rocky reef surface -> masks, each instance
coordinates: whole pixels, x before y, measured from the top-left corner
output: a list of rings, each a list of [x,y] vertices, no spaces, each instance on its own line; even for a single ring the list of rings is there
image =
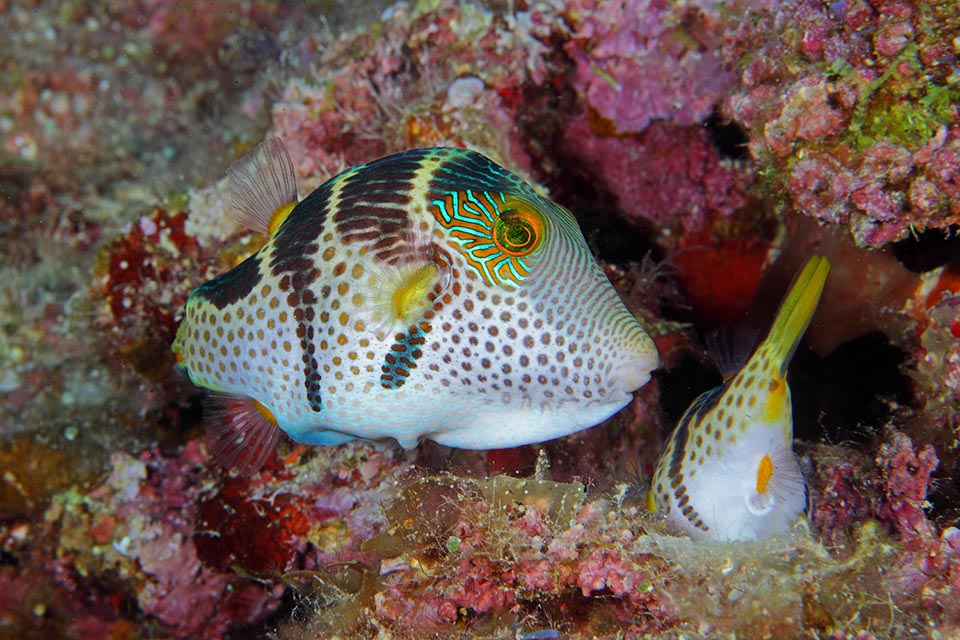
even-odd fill
[[[718,637],[949,638],[960,634],[960,10],[943,1],[680,0],[357,3],[285,0],[86,2],[0,2],[0,393],[0,638],[713,638]],[[574,213],[611,281],[657,342],[664,366],[621,413],[587,432],[532,447],[486,452],[452,450],[428,443],[409,453],[389,442],[306,448],[285,442],[258,475],[242,479],[219,467],[205,444],[201,393],[176,372],[170,347],[189,289],[238,263],[260,242],[225,212],[225,168],[269,134],[286,141],[304,194],[348,166],[411,147],[453,145],[477,149],[539,186]],[[821,304],[791,370],[797,446],[812,497],[809,518],[768,543],[697,543],[673,536],[643,507],[652,464],[686,405],[722,378],[703,346],[706,332],[731,323],[764,330],[794,270],[814,251],[834,264]]]

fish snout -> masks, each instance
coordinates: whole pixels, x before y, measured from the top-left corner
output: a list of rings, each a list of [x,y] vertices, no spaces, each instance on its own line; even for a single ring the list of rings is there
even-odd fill
[[[627,347],[619,355],[620,360],[614,367],[612,373],[617,384],[621,389],[628,393],[632,392],[646,384],[650,379],[652,372],[659,367],[659,355],[651,338],[641,329],[641,333],[632,335]]]

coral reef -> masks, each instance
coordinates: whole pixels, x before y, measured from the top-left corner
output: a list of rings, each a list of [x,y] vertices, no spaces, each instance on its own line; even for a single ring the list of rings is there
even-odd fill
[[[664,2],[642,0],[615,4],[585,1],[568,3],[564,8],[565,15],[573,23],[565,49],[575,63],[572,84],[598,116],[609,121],[618,134],[641,133],[655,120],[668,121],[681,126],[698,125],[707,119],[735,77],[724,63],[720,46],[724,35],[723,3],[706,1],[679,5]],[[737,10],[736,2],[726,10]]]
[[[148,379],[159,381],[168,376],[174,364],[169,348],[176,330],[175,315],[186,301],[185,291],[201,279],[194,271],[203,258],[197,242],[184,232],[185,212],[172,214],[158,208],[140,217],[119,239],[102,247],[92,275],[100,280],[101,288],[98,293],[106,302],[104,329],[113,334],[109,341],[117,358]]]
[[[747,131],[751,153],[770,168],[767,177],[803,213],[828,223],[844,225],[860,245],[879,246],[925,229],[947,228],[960,222],[960,195],[955,169],[960,151],[960,81],[954,37],[960,18],[951,3],[853,1],[827,4],[793,0],[753,13],[724,45],[728,59],[740,61],[740,86],[723,100],[723,112]]]
[[[274,131],[286,142],[302,182],[309,190],[342,169],[373,157],[412,147],[470,144],[483,150],[493,158],[524,170],[531,164],[514,124],[520,107],[518,97],[526,83],[543,84],[547,75],[544,39],[550,31],[534,13],[521,15],[495,14],[472,5],[442,5],[421,13],[399,3],[390,9],[384,29],[366,31],[335,42],[314,43],[316,72],[309,80],[296,78],[287,83],[271,109]]]
[[[462,3],[444,0],[415,3],[212,2],[193,8],[171,1],[66,3],[0,3],[0,183],[0,637],[359,638],[827,637],[858,638],[952,637],[960,634],[960,260],[960,76],[957,45],[960,11],[954,2],[792,0]],[[263,242],[227,213],[224,168],[268,133],[286,140],[303,195],[345,167],[412,146],[453,145],[474,147],[521,175],[573,211],[612,283],[657,341],[663,368],[623,411],[595,429],[533,447],[488,452],[456,451],[428,443],[408,453],[387,442],[308,448],[284,442],[259,474],[243,479],[218,468],[205,445],[200,394],[174,369],[170,346],[188,290],[240,262]],[[765,329],[796,266],[816,251],[834,264],[822,302],[791,369],[798,447],[811,498],[810,518],[767,544],[702,544],[673,536],[645,511],[646,484],[661,445],[690,401],[720,380],[702,344],[705,332],[728,323]]]
[[[687,233],[708,229],[716,219],[728,219],[747,204],[746,189],[754,177],[741,166],[727,161],[702,126],[721,102],[735,78],[723,59],[722,44],[726,26],[722,2],[674,3],[639,1],[623,3],[570,2],[564,9],[564,17],[573,24],[565,50],[574,62],[571,84],[585,104],[585,113],[564,126],[563,153],[588,167],[592,179],[616,198],[616,204],[626,215],[653,222],[666,232]],[[737,11],[736,2],[726,10]]]
[[[194,443],[177,459],[157,459],[147,453],[139,460],[118,452],[113,456],[111,474],[103,484],[84,496],[68,491],[56,497],[44,517],[52,525],[44,534],[52,539],[54,551],[49,561],[66,580],[87,579],[110,585],[112,575],[126,575],[125,585],[141,611],[167,632],[177,637],[218,638],[228,629],[243,626],[264,617],[279,604],[280,587],[255,583],[202,562],[195,540],[196,527],[204,522],[196,516],[204,457]]]

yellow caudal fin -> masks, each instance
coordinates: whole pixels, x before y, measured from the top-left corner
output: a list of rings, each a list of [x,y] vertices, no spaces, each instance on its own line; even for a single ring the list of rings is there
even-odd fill
[[[765,341],[765,345],[769,350],[769,356],[780,363],[780,370],[783,374],[813,316],[819,301],[830,267],[830,261],[823,256],[815,255],[808,260],[794,280],[788,292],[782,301],[776,315],[771,329]]]

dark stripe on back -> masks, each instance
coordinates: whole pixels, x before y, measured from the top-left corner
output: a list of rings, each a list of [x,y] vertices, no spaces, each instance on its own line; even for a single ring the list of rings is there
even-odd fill
[[[319,240],[324,229],[332,181],[328,181],[299,203],[281,225],[273,237],[270,267],[273,274],[278,277],[279,288],[286,293],[284,300],[293,311],[294,317],[298,321],[297,334],[299,340],[304,377],[303,381],[308,402],[313,411],[320,412],[322,408],[321,380],[313,322],[317,299],[310,287],[321,276],[314,257],[319,249]]]
[[[254,254],[232,269],[195,288],[192,294],[210,302],[219,310],[249,295],[261,280],[260,266],[261,260],[258,254]]]
[[[411,257],[409,235],[412,230],[409,213],[413,195],[414,181],[427,158],[441,158],[442,162],[434,171],[429,184],[428,200],[442,199],[446,194],[466,190],[504,192],[521,192],[534,195],[532,189],[512,173],[477,152],[453,148],[409,150],[378,159],[342,174],[333,180],[343,180],[336,211],[330,213],[335,226],[345,244],[359,243],[370,246],[377,258],[392,264],[397,264]]]
[[[343,176],[343,184],[332,220],[344,244],[362,243],[371,247],[375,257],[391,264],[395,264],[408,253],[408,245],[412,229],[409,215],[414,179],[428,150],[420,149],[393,154],[361,166],[354,171]]]
[[[676,477],[681,471],[683,459],[686,454],[686,445],[690,428],[701,423],[704,415],[715,407],[727,385],[723,384],[698,396],[684,415],[673,435],[674,445],[669,468],[669,477]]]

